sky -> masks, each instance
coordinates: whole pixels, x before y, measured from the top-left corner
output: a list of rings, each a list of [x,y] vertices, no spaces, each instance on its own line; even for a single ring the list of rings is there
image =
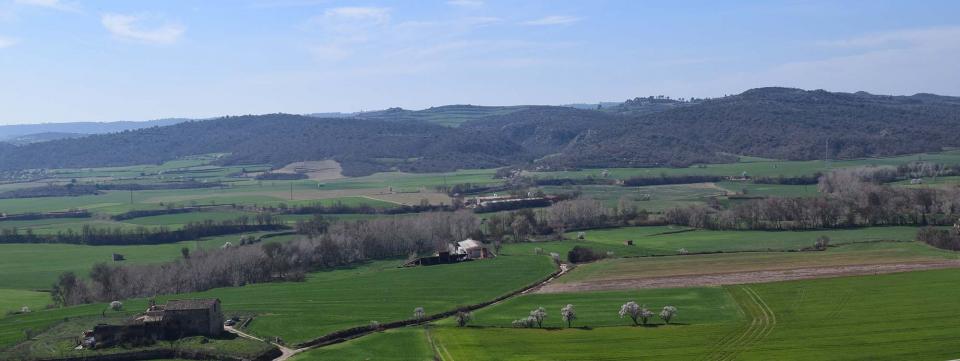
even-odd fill
[[[776,86],[907,95],[922,92],[960,96],[960,1],[671,1],[611,0],[571,1],[419,0],[415,1],[255,0],[93,0],[0,0],[0,124],[78,121],[107,121],[275,113],[349,112],[397,107],[416,109],[449,104],[502,105],[592,103],[652,95],[679,97],[716,97],[764,86]]]

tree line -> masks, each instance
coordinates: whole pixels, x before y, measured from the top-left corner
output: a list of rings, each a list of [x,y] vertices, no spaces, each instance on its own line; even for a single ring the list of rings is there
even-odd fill
[[[22,232],[16,228],[5,228],[0,231],[0,243],[57,243],[87,245],[145,245],[173,243],[194,240],[199,238],[249,232],[277,230],[287,228],[280,219],[268,214],[260,214],[254,217],[241,216],[234,220],[228,220],[218,221],[208,220],[187,223],[183,228],[172,230],[166,227],[149,228],[141,226],[131,229],[120,227],[98,227],[86,224],[78,232],[71,229],[64,231],[59,231],[55,234],[36,234],[29,228]]]
[[[480,220],[470,212],[437,212],[421,214],[413,217],[395,217],[332,223],[323,233],[309,234],[288,242],[253,243],[243,242],[214,249],[186,250],[181,259],[171,262],[143,265],[101,263],[94,265],[87,280],[72,273],[64,273],[52,287],[52,298],[57,305],[65,305],[208,290],[214,288],[277,281],[302,281],[306,272],[341,266],[369,260],[398,258],[445,249],[452,240],[461,240],[479,234]]]
[[[821,177],[818,187],[821,196],[806,198],[771,198],[744,201],[729,207],[722,207],[717,203],[705,205],[671,209],[665,212],[664,218],[668,223],[710,229],[788,230],[903,225],[921,226],[932,225],[952,225],[960,211],[960,188],[914,188],[896,187],[876,183],[878,173],[867,168],[837,170]]]

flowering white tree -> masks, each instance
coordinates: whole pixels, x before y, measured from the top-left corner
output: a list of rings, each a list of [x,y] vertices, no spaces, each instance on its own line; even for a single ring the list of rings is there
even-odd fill
[[[27,306],[23,306],[20,311],[22,313],[30,313],[31,311],[31,309]]]
[[[424,307],[416,307],[414,311],[413,316],[418,322],[422,322],[425,317]]]
[[[621,306],[619,313],[620,318],[629,317],[633,320],[634,325],[638,325],[638,319],[640,315],[641,307],[637,303],[633,301],[629,301]]]
[[[639,317],[640,318],[643,325],[647,325],[649,319],[654,316],[654,313],[650,310],[644,305],[642,305],[640,310]]]
[[[677,312],[678,312],[676,307],[672,306],[665,306],[660,313],[659,316],[666,324],[669,324],[671,319],[676,316]]]
[[[530,312],[530,316],[534,321],[537,325],[538,327],[542,328],[542,324],[544,320],[547,316],[547,314],[546,310],[542,307],[538,307],[537,309],[533,310]]]
[[[572,304],[568,304],[561,308],[561,316],[564,321],[568,323],[568,328],[572,326],[572,322],[577,318],[575,309]]]
[[[512,323],[513,327],[518,328],[531,328],[536,324],[536,320],[531,316],[528,316],[528,317],[516,320],[515,319]]]
[[[123,306],[122,302],[118,301],[113,301],[109,304],[109,308],[114,311],[118,311],[122,310]]]

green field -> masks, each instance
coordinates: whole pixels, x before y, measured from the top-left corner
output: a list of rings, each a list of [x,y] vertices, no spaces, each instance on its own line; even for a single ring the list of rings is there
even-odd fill
[[[36,310],[40,310],[50,302],[50,293],[25,290],[9,289],[0,289],[0,318],[5,317],[7,312],[19,312],[23,306],[29,307],[31,311]]]
[[[831,169],[864,166],[898,165],[920,160],[931,162],[947,164],[955,164],[960,163],[960,151],[955,150],[946,152],[927,154],[918,154],[893,157],[846,160],[833,160],[829,162],[829,169],[822,160],[808,161],[789,161],[773,160],[749,157],[742,157],[740,163],[710,164],[685,168],[613,168],[607,169],[610,178],[621,179],[632,177],[657,177],[661,175],[699,175],[740,176],[744,171],[750,176],[766,176],[775,177],[781,175],[788,177],[806,175],[810,175]],[[588,169],[577,171],[551,172],[532,172],[531,175],[539,177],[564,178],[582,178],[590,176],[597,178],[601,177],[602,169]]]
[[[313,350],[298,355],[292,359],[298,361],[345,360],[374,360],[397,361],[433,361],[433,353],[427,338],[422,327],[408,327],[380,332],[358,339]]]
[[[960,289],[952,286],[960,280],[959,270],[940,270],[872,276],[850,277],[726,287],[722,288],[737,302],[739,311],[718,307],[712,308],[718,313],[734,313],[741,321],[719,320],[648,328],[622,327],[547,330],[480,327],[458,328],[446,325],[434,329],[433,334],[444,360],[557,360],[695,359],[782,360],[949,360],[960,354],[960,343],[954,342],[960,323],[960,313],[955,306]],[[591,304],[596,293],[582,293],[578,303]],[[678,322],[686,323],[684,308],[679,307]],[[525,308],[503,309],[512,315]],[[707,298],[699,300],[708,307],[713,303]]]
[[[728,190],[732,193],[742,193],[746,189],[746,195],[751,196],[788,197],[813,197],[819,195],[817,185],[790,185],[768,184],[759,184],[744,182],[725,181],[716,183],[718,186]]]
[[[935,262],[952,259],[960,259],[960,253],[941,250],[916,242],[878,242],[849,244],[834,247],[822,252],[757,252],[713,254],[661,257],[618,258],[580,265],[556,282],[565,283],[637,279],[671,276],[715,274],[769,270],[788,270],[802,268],[856,265]]]
[[[585,240],[595,243],[610,245],[623,245],[625,240],[633,240],[639,254],[677,254],[679,249],[683,248],[692,253],[705,252],[734,251],[793,250],[811,247],[819,236],[828,236],[831,240],[831,244],[840,244],[858,241],[887,240],[909,241],[914,239],[918,228],[914,227],[878,227],[851,229],[804,231],[722,231],[700,230],[668,234],[651,235],[647,227],[626,227],[620,228],[593,230],[585,232]],[[577,232],[569,232],[566,237],[572,239],[577,236]]]
[[[621,198],[638,208],[653,212],[661,212],[668,209],[700,204],[704,204],[708,197],[725,194],[725,190],[707,183],[695,184],[667,185],[636,187],[610,186],[549,186],[541,187],[546,194],[560,194],[578,191],[582,193],[582,197],[598,200],[608,207],[617,206]]]
[[[112,253],[123,254],[126,259],[125,263],[143,264],[164,262],[182,257],[181,250],[184,246],[193,250],[200,248],[213,248],[222,246],[227,240],[236,244],[242,234],[207,238],[203,240],[168,244],[125,246],[96,246],[57,244],[0,244],[0,284],[0,288],[23,289],[48,289],[61,272],[72,271],[81,276],[85,276],[92,265],[98,262],[112,262]],[[265,233],[252,233],[256,236]]]
[[[544,328],[564,328],[568,325],[560,318],[560,309],[567,304],[573,304],[577,312],[577,320],[573,323],[573,327],[587,327],[628,326],[632,325],[632,320],[619,318],[618,313],[620,306],[629,301],[634,301],[658,312],[664,306],[671,305],[676,307],[681,311],[675,323],[683,325],[735,322],[741,319],[735,301],[721,287],[705,287],[701,288],[650,289],[640,290],[525,295],[475,312],[472,325],[510,328],[513,320],[526,317],[530,311],[543,306],[548,315],[544,323]],[[661,323],[655,317],[651,323]]]
[[[310,274],[304,283],[294,282],[259,284],[242,287],[216,289],[199,293],[161,297],[157,299],[216,297],[222,299],[226,316],[234,314],[257,314],[247,331],[262,337],[280,336],[289,344],[307,341],[333,331],[367,324],[373,320],[385,322],[410,318],[415,307],[424,307],[427,313],[436,313],[492,299],[539,280],[553,271],[554,267],[547,257],[524,256],[504,257],[496,259],[448,265],[412,268],[398,268],[399,261],[382,261],[360,266]],[[26,315],[17,315],[0,319],[0,349],[22,340],[24,328],[42,330],[68,317],[98,315],[105,305],[99,304],[39,311]],[[126,301],[126,310],[145,309],[145,300]]]

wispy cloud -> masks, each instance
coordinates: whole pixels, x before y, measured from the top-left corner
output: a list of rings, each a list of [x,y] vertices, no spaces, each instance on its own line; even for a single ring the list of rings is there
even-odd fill
[[[323,17],[326,19],[344,19],[349,20],[372,21],[379,23],[386,22],[390,17],[390,11],[388,8],[376,7],[340,7],[336,8],[332,8],[325,11]]]
[[[79,12],[79,5],[72,3],[66,3],[62,1],[58,0],[15,0],[14,2],[18,4],[32,6],[37,6],[60,11],[75,12]]]
[[[144,19],[140,16],[107,13],[102,15],[101,20],[102,25],[113,35],[118,38],[156,44],[171,44],[176,42],[183,35],[186,30],[184,26],[176,23],[167,23],[151,28],[145,28],[140,24]]]
[[[523,25],[536,26],[546,26],[563,25],[567,25],[575,23],[580,21],[581,19],[578,17],[562,15],[552,15],[537,19],[526,21],[522,23]]]
[[[338,61],[346,58],[353,54],[355,48],[369,42],[374,38],[382,36],[384,29],[390,22],[390,8],[374,7],[339,7],[327,9],[321,14],[310,19],[305,30],[318,32],[323,41],[319,44],[308,46],[309,51],[319,60]]]
[[[15,45],[19,42],[17,39],[0,36],[0,49],[7,48]]]
[[[448,0],[446,3],[449,5],[453,6],[469,8],[473,8],[480,7],[484,5],[484,1],[480,0]]]
[[[297,7],[304,7],[321,5],[330,2],[330,0],[255,0],[249,3],[249,6],[255,8],[274,8]]]

